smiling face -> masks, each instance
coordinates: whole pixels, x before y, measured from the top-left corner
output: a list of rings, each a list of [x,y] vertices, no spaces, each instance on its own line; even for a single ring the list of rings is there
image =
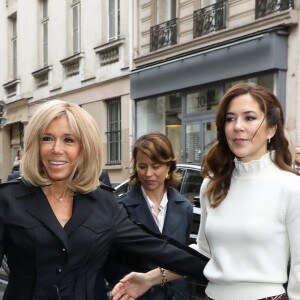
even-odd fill
[[[79,156],[80,150],[80,143],[77,139],[72,132],[70,125],[66,116],[61,116],[61,117],[54,119],[49,125],[42,136],[39,144],[40,148],[40,155],[44,169],[49,178],[54,182],[59,181],[65,182],[69,177],[72,172],[77,161]]]
[[[227,107],[225,127],[225,136],[230,149],[238,159],[243,162],[247,162],[260,159],[267,151],[267,147],[268,139],[273,137],[275,133],[275,128],[268,128],[264,113],[260,108],[258,102],[249,94],[244,94],[233,98]]]
[[[165,183],[166,175],[168,174],[169,168],[167,164],[161,164],[153,161],[145,154],[142,151],[138,151],[136,158],[136,169],[139,180],[146,192],[149,191],[151,192],[156,191],[163,191],[165,188]]]

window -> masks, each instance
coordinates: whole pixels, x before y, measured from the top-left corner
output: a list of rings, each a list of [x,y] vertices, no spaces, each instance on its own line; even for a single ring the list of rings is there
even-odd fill
[[[48,0],[43,0],[42,3],[42,34],[43,52],[43,65],[46,66],[48,65],[48,20],[49,22],[48,13]]]
[[[161,0],[157,0],[156,5],[156,21],[157,25],[152,26],[150,29],[150,52],[155,51],[161,48],[168,46],[177,44],[177,31],[178,29],[176,15],[176,0],[167,0],[163,1]]]
[[[73,0],[72,9],[73,21],[72,25],[73,41],[73,53],[75,54],[80,52],[80,10],[80,1],[77,0]]]
[[[202,7],[206,7],[217,3],[217,2],[221,2],[224,0],[202,0]]]
[[[11,49],[12,67],[12,75],[13,79],[16,79],[17,77],[17,37],[17,16],[15,15],[10,18],[11,22]]]
[[[159,24],[176,18],[176,0],[157,0],[157,24]]]
[[[109,17],[109,41],[117,39],[120,37],[120,0],[107,0],[109,1],[108,5],[109,13],[108,11]]]
[[[114,99],[107,101],[107,144],[108,150],[107,148],[108,158],[108,164],[121,164],[121,103],[120,99]]]

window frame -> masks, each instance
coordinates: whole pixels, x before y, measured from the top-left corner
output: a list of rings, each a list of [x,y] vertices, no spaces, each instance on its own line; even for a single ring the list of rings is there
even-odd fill
[[[12,61],[12,76],[15,80],[17,78],[18,66],[18,60],[17,51],[18,47],[17,38],[18,38],[17,31],[17,15],[15,14],[10,18],[11,20],[11,41],[12,49],[11,47]]]
[[[72,46],[73,54],[75,54],[80,53],[81,43],[81,37],[80,39],[81,31],[81,6],[80,1],[76,0],[73,0],[72,5]]]
[[[44,67],[48,65],[49,61],[48,60],[48,51],[49,47],[48,38],[48,25],[49,21],[48,10],[48,0],[43,0],[42,3],[42,22],[41,20],[42,28],[42,46],[43,52],[42,50],[43,56],[43,65]]]
[[[108,40],[111,41],[115,40],[119,38],[120,38],[120,0],[108,0],[108,7],[107,5],[108,13]]]
[[[156,11],[157,17],[157,22],[155,23],[160,24],[176,18],[177,0],[165,0],[162,2],[159,0],[157,0],[156,6],[157,12]]]
[[[107,130],[106,134],[107,138],[107,164],[112,165],[121,164],[121,98],[115,98],[106,101],[107,109]]]

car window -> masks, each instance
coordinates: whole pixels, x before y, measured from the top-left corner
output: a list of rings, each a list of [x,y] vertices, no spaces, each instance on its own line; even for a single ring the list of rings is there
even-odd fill
[[[180,193],[184,196],[191,201],[192,204],[194,204],[194,198],[199,195],[200,187],[202,183],[203,180],[199,170],[190,169],[186,169],[183,175],[182,181],[180,187]]]

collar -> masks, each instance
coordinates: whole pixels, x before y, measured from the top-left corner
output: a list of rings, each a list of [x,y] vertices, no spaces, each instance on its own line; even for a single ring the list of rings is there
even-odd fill
[[[141,188],[141,189],[144,197],[147,203],[150,208],[153,208],[154,204],[154,202],[149,198],[144,189],[142,185]],[[165,191],[163,195],[162,199],[159,206],[160,209],[164,209],[167,205],[168,201],[167,192]]]

